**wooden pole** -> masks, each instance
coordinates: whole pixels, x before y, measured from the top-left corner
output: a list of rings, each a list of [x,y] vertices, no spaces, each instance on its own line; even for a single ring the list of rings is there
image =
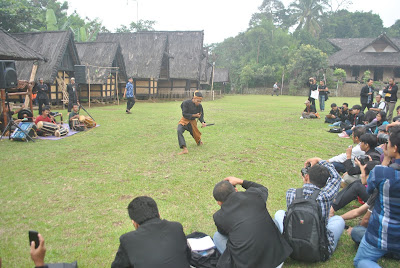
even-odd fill
[[[284,68],[282,74],[281,89],[281,95],[283,95],[283,91],[284,81],[284,73],[285,69]]]
[[[89,109],[91,106],[91,100],[90,102],[91,98],[91,94],[90,79],[90,70],[87,64],[86,63],[86,67],[88,72],[88,95]]]
[[[35,79],[36,74],[38,65],[37,62],[35,62],[32,67],[32,69],[29,81],[29,85],[33,84]],[[26,107],[30,106],[32,114],[33,112],[32,101],[32,95],[31,97],[32,91],[32,89],[30,95],[28,95],[28,93],[25,97],[25,101],[24,103],[25,107]],[[27,93],[30,91],[28,89]]]
[[[214,76],[215,62],[213,62],[212,69],[211,84],[211,90],[212,96],[212,100],[214,100],[214,95],[213,86],[214,80]]]
[[[116,75],[116,87],[117,101],[118,106],[119,104],[119,93],[118,84],[119,86],[118,81],[118,70],[117,68]]]
[[[2,118],[4,127],[6,127],[8,123],[6,110],[6,104],[5,106],[6,96],[5,89],[1,89],[0,93],[2,102],[3,120]]]

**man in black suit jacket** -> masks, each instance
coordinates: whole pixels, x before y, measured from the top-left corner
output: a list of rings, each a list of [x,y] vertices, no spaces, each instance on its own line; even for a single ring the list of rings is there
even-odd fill
[[[367,80],[367,85],[366,85],[361,89],[360,96],[361,106],[362,104],[361,112],[364,112],[365,108],[369,108],[368,109],[372,107],[372,105],[374,97],[374,87],[372,86],[373,84],[373,78],[372,80],[371,78]]]
[[[181,224],[177,222],[170,222],[166,220],[161,220],[159,214],[156,202],[152,198],[145,196],[141,196],[132,200],[128,207],[128,213],[136,230],[125,234],[120,237],[120,245],[114,261],[111,266],[117,268],[131,267],[138,268],[158,268],[162,267],[169,268],[189,268],[190,250],[187,245],[187,241]]]
[[[217,267],[255,267],[276,267],[282,263],[291,254],[292,250],[288,244],[280,234],[266,207],[266,203],[268,196],[268,189],[259,184],[233,177],[228,177],[215,185],[213,193],[214,197],[221,208],[213,216],[218,231],[214,234],[214,241],[218,250],[222,253],[218,263]],[[244,192],[238,192],[234,186],[239,184],[247,190]]]

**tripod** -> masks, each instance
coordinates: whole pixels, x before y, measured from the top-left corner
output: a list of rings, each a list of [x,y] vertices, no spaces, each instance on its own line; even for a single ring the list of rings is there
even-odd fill
[[[26,131],[19,127],[18,124],[15,123],[12,117],[9,104],[8,97],[8,93],[7,95],[7,99],[8,113],[10,120],[2,133],[0,137],[0,141],[7,131],[9,131],[9,139],[11,139],[11,134],[12,126],[16,127],[17,128],[25,134],[27,138],[26,141],[28,142],[30,139],[33,143],[35,141],[29,135]],[[5,112],[4,110],[3,112]]]

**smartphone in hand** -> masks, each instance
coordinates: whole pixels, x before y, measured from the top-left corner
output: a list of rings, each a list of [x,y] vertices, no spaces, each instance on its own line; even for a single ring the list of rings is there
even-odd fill
[[[38,248],[39,244],[38,232],[36,231],[30,230],[29,233],[29,247],[31,244],[33,240],[35,243],[35,248]]]

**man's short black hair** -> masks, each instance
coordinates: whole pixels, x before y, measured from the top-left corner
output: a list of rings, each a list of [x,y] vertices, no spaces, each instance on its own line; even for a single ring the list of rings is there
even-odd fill
[[[50,111],[50,106],[45,106],[43,109],[43,111],[47,111],[45,110]]]
[[[343,103],[342,106],[345,105],[347,108],[349,106],[348,103]]]
[[[155,218],[160,218],[158,208],[156,203],[151,197],[145,196],[139,196],[134,199],[129,203],[128,208],[128,213],[130,218],[140,225],[146,221]]]
[[[390,129],[390,134],[389,139],[392,146],[397,146],[397,152],[400,153],[400,127],[396,126]]]
[[[356,126],[353,131],[353,136],[356,137],[360,138],[364,133],[365,135],[366,130],[365,127],[361,126]]]
[[[231,193],[235,192],[235,189],[233,185],[228,181],[219,181],[215,186],[213,191],[213,195],[216,201],[225,202],[228,198],[228,197]]]
[[[353,105],[352,109],[355,110],[353,109],[357,110],[360,110],[360,112],[362,108],[361,105]]]
[[[315,185],[320,188],[323,188],[326,184],[327,181],[330,176],[330,174],[327,168],[321,165],[317,164],[316,164],[310,168],[308,172],[309,178],[311,183]]]
[[[376,136],[370,133],[366,133],[360,136],[360,142],[362,142],[369,145],[370,149],[374,149],[377,145],[377,140]]]
[[[195,92],[194,96],[199,97],[203,97],[203,96],[201,92],[197,91],[198,92]]]
[[[336,107],[337,107],[337,104],[336,103],[332,103],[331,106],[331,108]]]
[[[400,109],[400,105],[396,107],[396,111],[398,111]]]
[[[371,81],[372,80],[374,79],[370,78],[367,80],[367,83]]]

